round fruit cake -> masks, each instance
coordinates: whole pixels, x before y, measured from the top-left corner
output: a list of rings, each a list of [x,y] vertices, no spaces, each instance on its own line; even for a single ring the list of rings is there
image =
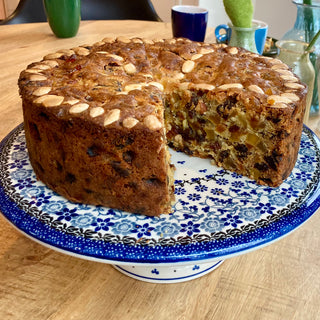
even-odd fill
[[[30,161],[38,178],[55,191],[71,201],[104,206],[152,216],[170,212],[170,204],[174,197],[173,176],[174,168],[170,163],[168,145],[189,155],[210,158],[214,164],[254,179],[257,183],[274,187],[278,186],[288,177],[296,162],[302,130],[307,88],[287,66],[279,60],[252,53],[243,49],[224,45],[193,42],[185,39],[151,40],[136,38],[106,39],[91,46],[86,45],[49,54],[40,61],[31,64],[20,74],[19,85],[23,107],[25,132]]]

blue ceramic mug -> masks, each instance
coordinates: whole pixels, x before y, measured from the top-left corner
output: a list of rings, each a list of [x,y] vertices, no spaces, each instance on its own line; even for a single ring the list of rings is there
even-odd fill
[[[178,38],[179,37],[187,38],[194,41],[203,42],[205,38],[208,18],[208,10],[196,6],[186,5],[178,5],[172,7],[171,13],[172,27],[173,36]]]
[[[257,20],[252,20],[253,25],[256,29],[255,33],[255,37],[256,47],[259,54],[262,54],[263,52],[267,36],[268,28],[268,26],[265,22]],[[230,41],[232,29],[228,25],[224,24],[223,24],[216,26],[215,33],[217,43],[227,43]],[[223,31],[222,33],[220,32]]]

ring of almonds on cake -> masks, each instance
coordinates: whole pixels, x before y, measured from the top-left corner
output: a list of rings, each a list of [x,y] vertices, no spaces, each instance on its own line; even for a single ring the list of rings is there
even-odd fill
[[[119,37],[105,39],[92,45],[85,45],[48,54],[40,61],[32,63],[20,74],[19,85],[23,108],[25,132],[30,161],[38,178],[55,191],[71,201],[99,205],[152,216],[170,212],[174,194],[174,167],[170,162],[169,146],[192,156],[211,159],[213,164],[248,177],[263,185],[277,187],[289,176],[296,162],[302,130],[307,88],[287,65],[276,59],[259,55],[240,48],[217,44],[200,43],[184,39],[148,39]]]

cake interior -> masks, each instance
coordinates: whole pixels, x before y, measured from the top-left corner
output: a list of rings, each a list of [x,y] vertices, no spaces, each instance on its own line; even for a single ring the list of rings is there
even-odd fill
[[[284,116],[284,110],[276,109],[271,113],[266,114],[263,110],[254,110],[244,105],[242,100],[238,98],[238,93],[235,92],[222,101],[218,101],[219,95],[213,95],[206,87],[202,89],[174,90],[165,98],[165,117],[168,145],[191,156],[212,159],[212,164],[248,177],[262,184],[276,187],[289,175],[292,169],[290,163],[295,163],[295,155],[291,154],[290,145],[286,143],[287,132],[279,130],[279,123]],[[286,150],[289,156],[285,163],[281,163],[283,154],[276,150]],[[277,172],[277,168],[287,165],[287,170],[283,171],[280,177]],[[299,136],[294,143],[299,143]]]

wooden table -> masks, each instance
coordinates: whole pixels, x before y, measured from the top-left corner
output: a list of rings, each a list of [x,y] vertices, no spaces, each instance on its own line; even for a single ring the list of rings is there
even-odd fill
[[[155,284],[138,281],[121,274],[109,265],[75,258],[49,249],[22,235],[1,216],[0,221],[0,319],[6,320],[17,319],[43,320],[92,319],[144,319],[148,320],[155,319],[229,319],[292,319],[320,319],[320,216],[318,212],[300,228],[280,241],[259,250],[227,260],[216,270],[196,280],[175,284]],[[0,112],[1,116],[0,135],[1,140],[22,121],[21,102],[18,94],[17,81],[19,72],[32,62],[41,59],[43,55],[63,48],[67,48],[86,43],[91,44],[108,36],[139,36],[148,38],[171,37],[171,24],[148,22],[123,21],[82,22],[78,35],[70,39],[58,39],[54,37],[46,23],[22,25],[0,26]],[[320,134],[316,128],[319,118],[313,118],[308,125]],[[211,30],[208,34],[209,41],[214,39]]]

